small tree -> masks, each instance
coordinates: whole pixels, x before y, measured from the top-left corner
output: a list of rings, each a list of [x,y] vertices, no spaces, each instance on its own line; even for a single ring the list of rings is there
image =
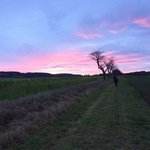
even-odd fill
[[[99,69],[102,71],[104,80],[106,79],[106,74],[107,68],[105,62],[105,56],[104,56],[102,51],[100,49],[98,50],[97,50],[91,53],[90,54],[91,60],[92,58],[95,62],[96,61],[98,68]]]
[[[117,68],[115,64],[114,59],[115,58],[111,57],[109,59],[108,57],[106,61],[105,59],[105,64],[107,69],[108,75],[112,74],[113,70]]]

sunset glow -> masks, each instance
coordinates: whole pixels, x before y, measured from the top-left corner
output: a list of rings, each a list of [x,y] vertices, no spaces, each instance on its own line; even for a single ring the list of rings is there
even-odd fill
[[[112,1],[108,0],[104,1],[93,1],[87,0],[86,2],[79,0],[75,1],[63,0],[61,1],[57,0],[53,1],[43,0],[24,1],[14,0],[10,0],[1,2],[0,9],[0,56],[0,71],[10,71],[33,72],[65,73],[82,74],[98,74],[100,73],[94,61],[90,59],[89,54],[96,49],[100,48],[108,57],[114,56],[117,65],[122,72],[139,71],[141,70],[150,71],[150,9],[149,0],[143,0],[138,3],[134,0],[132,2],[124,0],[116,0]]]

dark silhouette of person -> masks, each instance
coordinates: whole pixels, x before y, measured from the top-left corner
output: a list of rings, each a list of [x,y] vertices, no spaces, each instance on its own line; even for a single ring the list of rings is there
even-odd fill
[[[118,85],[119,80],[117,76],[113,76],[113,80],[115,85],[116,88]]]
[[[123,73],[118,69],[114,69],[112,73],[113,77],[113,81],[116,88],[118,86],[118,82],[119,82],[118,76],[119,76]]]

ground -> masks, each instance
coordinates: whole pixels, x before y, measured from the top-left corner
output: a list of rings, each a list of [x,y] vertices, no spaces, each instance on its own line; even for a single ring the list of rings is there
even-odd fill
[[[111,83],[104,88],[99,88],[92,93],[85,97],[83,100],[76,103],[72,106],[65,112],[58,117],[57,119],[42,127],[33,135],[26,138],[26,142],[23,144],[15,147],[14,149],[31,150],[67,150],[92,150],[129,150],[146,150],[150,149],[150,111],[148,103],[146,103],[141,95],[128,83],[127,79],[121,79],[118,87],[117,88]]]

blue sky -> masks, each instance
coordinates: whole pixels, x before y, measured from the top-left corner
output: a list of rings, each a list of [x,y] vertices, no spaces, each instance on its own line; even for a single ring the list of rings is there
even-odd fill
[[[89,58],[88,54],[98,48],[102,49],[108,56],[114,56],[118,67],[124,72],[144,70],[150,70],[150,9],[149,0],[134,0],[130,1],[124,0],[91,0],[82,1],[80,0],[33,0],[0,0],[0,7],[0,65],[1,71],[19,71],[26,72],[30,71],[33,72],[38,71],[54,73],[71,73],[92,74],[99,73],[95,63]]]

